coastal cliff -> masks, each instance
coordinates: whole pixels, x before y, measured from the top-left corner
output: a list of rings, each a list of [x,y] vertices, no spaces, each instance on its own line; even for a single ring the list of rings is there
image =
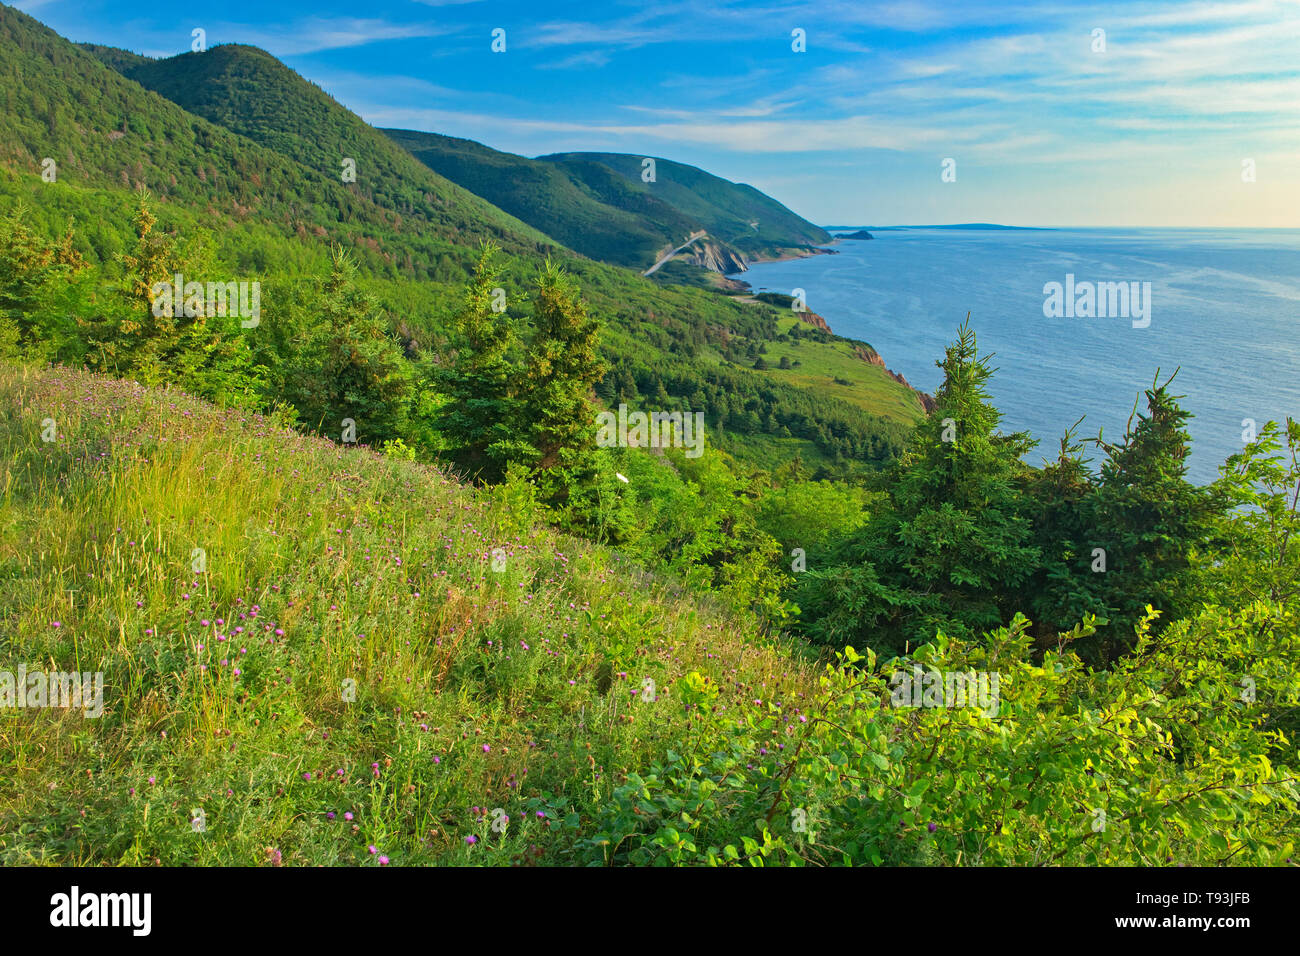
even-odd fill
[[[748,268],[748,261],[742,253],[724,244],[711,240],[695,242],[679,257],[685,261],[723,275],[745,272]]]
[[[875,349],[865,345],[858,345],[853,349],[857,357],[870,364],[880,367],[892,378],[912,391],[917,397],[927,415],[931,413],[937,406],[935,398],[927,393],[921,391],[910,385],[902,374],[889,370],[883,359]],[[822,327],[829,329],[822,320]]]
[[[824,317],[818,314],[808,311],[796,312],[801,321],[818,328],[829,333],[833,332]]]

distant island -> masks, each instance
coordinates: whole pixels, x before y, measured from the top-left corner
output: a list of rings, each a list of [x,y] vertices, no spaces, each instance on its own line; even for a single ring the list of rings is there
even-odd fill
[[[875,238],[865,229],[860,229],[854,232],[834,234],[836,239],[863,240],[871,240]]]
[[[1007,225],[991,223],[959,223],[951,224],[876,226],[859,227],[851,226],[827,226],[823,227],[827,232],[839,229],[857,229],[864,234],[869,229],[877,231],[893,231],[915,229],[974,230],[1007,230],[1030,231],[1053,231],[1051,227],[1028,227]],[[862,236],[837,236],[841,238],[862,238]]]

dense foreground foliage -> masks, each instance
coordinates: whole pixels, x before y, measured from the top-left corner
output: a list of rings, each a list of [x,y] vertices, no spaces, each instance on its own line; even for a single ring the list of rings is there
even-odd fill
[[[0,379],[0,637],[5,661],[51,670],[103,671],[103,717],[55,708],[0,710],[0,861],[90,863],[878,863],[1287,863],[1296,851],[1295,711],[1299,689],[1295,535],[1300,429],[1271,430],[1226,469],[1222,488],[1255,508],[1233,513],[1228,546],[1196,558],[1193,570],[1209,599],[1158,633],[1139,623],[1135,652],[1101,671],[1071,652],[1087,621],[1040,654],[1022,618],[973,639],[937,635],[899,660],[845,650],[831,662],[814,662],[797,642],[762,637],[757,621],[648,576],[615,555],[538,526],[521,481],[473,492],[429,466],[296,434],[257,414],[216,408],[185,395],[78,372],[6,366]],[[966,706],[898,706],[893,674],[916,667],[926,674],[997,674],[996,697]]]

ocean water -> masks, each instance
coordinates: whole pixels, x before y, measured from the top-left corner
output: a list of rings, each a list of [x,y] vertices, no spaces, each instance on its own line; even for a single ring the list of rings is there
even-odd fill
[[[1242,448],[1245,418],[1257,423],[1300,416],[1300,230],[1137,229],[1001,230],[904,229],[873,231],[874,241],[841,241],[832,246],[839,254],[755,265],[739,276],[757,291],[805,291],[808,308],[824,317],[836,333],[871,343],[889,366],[916,387],[933,393],[943,377],[936,363],[968,312],[982,353],[994,353],[990,391],[1007,431],[1028,430],[1041,444],[1027,459],[1036,464],[1055,453],[1064,430],[1082,416],[1079,434],[1119,438],[1137,399],[1160,370],[1161,380],[1178,369],[1172,388],[1192,414],[1189,477],[1200,483],[1212,481],[1226,456]],[[1149,326],[1137,317],[1047,317],[1044,312],[1046,283],[1067,284],[1067,273],[1079,283],[1125,282],[1149,289]]]

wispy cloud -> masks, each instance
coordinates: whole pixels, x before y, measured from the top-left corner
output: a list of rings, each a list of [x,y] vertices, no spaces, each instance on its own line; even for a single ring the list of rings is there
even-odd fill
[[[539,69],[578,69],[603,67],[609,63],[611,55],[608,51],[594,50],[573,54],[558,61],[540,64]]]

